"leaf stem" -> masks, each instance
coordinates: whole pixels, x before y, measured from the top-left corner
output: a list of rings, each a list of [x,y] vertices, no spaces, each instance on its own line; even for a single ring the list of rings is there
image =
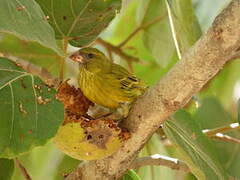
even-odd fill
[[[22,164],[17,158],[15,158],[15,162],[20,171],[26,180],[32,180],[32,179],[26,169]]]
[[[64,75],[65,71],[64,73],[65,65],[65,60],[67,56],[68,41],[68,39],[69,38],[65,37],[63,39],[63,46],[64,56],[60,58],[60,68],[59,77],[60,81],[63,81]]]
[[[144,24],[142,24],[138,27],[124,40],[116,47],[120,48],[123,47],[128,41],[129,43],[129,40],[133,37],[139,32],[144,29],[145,29],[158,22],[165,18],[167,15],[167,13],[164,13],[164,15],[156,17],[156,18]]]

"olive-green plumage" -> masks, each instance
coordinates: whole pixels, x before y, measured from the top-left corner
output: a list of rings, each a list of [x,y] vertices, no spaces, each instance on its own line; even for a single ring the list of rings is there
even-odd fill
[[[143,94],[146,88],[146,86],[142,81],[132,74],[127,71],[126,69],[119,65],[114,63],[106,57],[103,53],[98,50],[94,48],[84,48],[73,54],[70,58],[80,63],[79,86],[85,96],[93,102],[108,108],[114,109],[118,108],[124,104],[129,104],[133,102],[138,96]]]

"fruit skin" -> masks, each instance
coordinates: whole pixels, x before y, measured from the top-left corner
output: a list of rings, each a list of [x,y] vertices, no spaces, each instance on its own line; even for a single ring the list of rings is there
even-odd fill
[[[146,85],[139,79],[134,75],[128,72],[126,69],[119,65],[114,63],[106,57],[103,53],[98,50],[94,48],[88,47],[89,48],[84,48],[71,55],[70,58],[75,61],[79,62],[80,66],[79,67],[80,71],[79,76],[79,86],[85,96],[91,101],[97,104],[111,109],[115,109],[120,108],[125,104],[130,105],[136,98],[144,93],[146,89]]]
[[[121,145],[121,141],[119,137],[120,131],[115,128],[110,127],[108,123],[103,120],[98,120],[98,122],[95,122],[93,127],[85,127],[79,122],[69,122],[59,128],[58,132],[54,139],[54,143],[59,149],[68,155],[76,159],[81,160],[93,160],[102,159],[114,153]],[[95,136],[96,134],[97,138]]]

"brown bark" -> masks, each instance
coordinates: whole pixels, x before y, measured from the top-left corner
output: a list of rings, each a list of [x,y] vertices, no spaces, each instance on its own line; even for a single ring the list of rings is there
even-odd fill
[[[195,94],[213,77],[221,70],[226,62],[234,57],[240,50],[240,0],[233,0],[230,4],[215,20],[212,26],[205,35],[202,36],[199,40],[167,74],[160,81],[156,86],[152,88],[141,98],[136,102],[127,120],[122,123],[131,131],[132,137],[115,153],[111,156],[102,160],[86,162],[80,165],[77,170],[70,174],[66,179],[99,180],[109,180],[116,179],[122,176],[130,166],[133,161],[140,150],[151,136],[165,120],[177,110],[183,107],[191,98]]]

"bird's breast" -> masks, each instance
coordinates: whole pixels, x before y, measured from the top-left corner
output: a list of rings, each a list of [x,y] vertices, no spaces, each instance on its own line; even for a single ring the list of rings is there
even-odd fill
[[[120,88],[115,85],[107,79],[101,76],[96,74],[90,73],[84,70],[82,70],[81,72],[80,70],[79,86],[83,93],[88,99],[97,104],[108,108],[115,109],[119,107],[121,102],[128,102],[131,100],[126,96],[124,96],[124,93],[122,93]]]

